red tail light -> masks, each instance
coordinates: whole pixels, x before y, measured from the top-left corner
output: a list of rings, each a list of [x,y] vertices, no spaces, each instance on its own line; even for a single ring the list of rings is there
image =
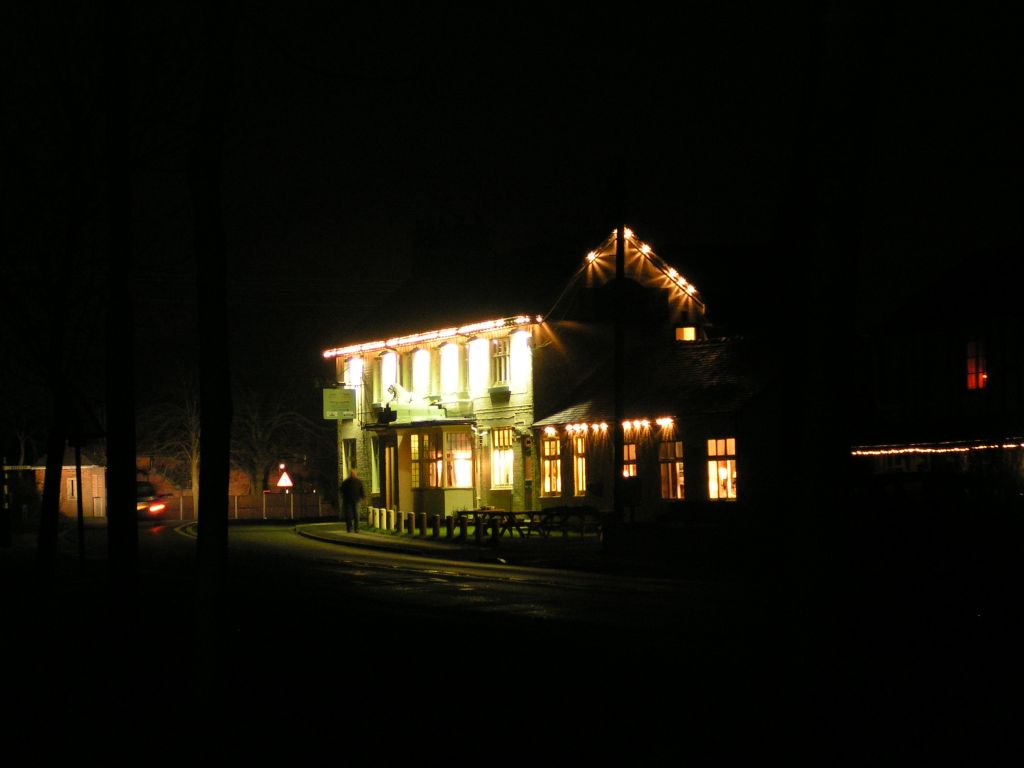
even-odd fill
[[[165,509],[166,505],[162,503],[157,503],[150,505],[149,510],[149,514],[157,514]]]

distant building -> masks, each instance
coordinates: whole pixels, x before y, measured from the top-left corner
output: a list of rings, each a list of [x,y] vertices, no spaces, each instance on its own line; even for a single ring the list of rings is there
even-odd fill
[[[65,448],[61,475],[60,514],[69,517],[77,517],[78,499],[81,494],[84,517],[105,517],[107,504],[106,467],[103,448],[87,448],[82,450],[82,482],[79,488],[76,474],[74,448]],[[139,483],[145,482],[157,495],[170,497],[169,502],[175,511],[186,518],[192,515],[191,489],[182,489],[158,470],[153,457],[139,456],[137,462],[137,479]],[[232,467],[229,484],[229,497],[250,494],[248,478],[239,470]],[[46,459],[44,455],[33,466],[37,495],[41,498],[45,479]]]
[[[352,393],[353,408],[338,420],[339,473],[358,467],[376,506],[443,515],[484,506],[520,510],[557,505],[585,505],[608,509],[612,505],[612,320],[616,238],[615,233],[586,257],[552,309],[542,316],[535,305],[490,321],[455,322],[443,316],[402,333],[346,343],[323,353],[334,364],[338,386]],[[627,365],[624,464],[631,505],[638,517],[672,516],[734,504],[744,497],[744,475],[750,468],[751,405],[765,385],[755,345],[738,340],[715,339],[699,292],[676,270],[627,229],[626,244]],[[459,296],[448,296],[452,317],[458,314]]]
[[[861,482],[881,497],[903,501],[1007,501],[1024,499],[1024,320],[1015,283],[991,258],[983,270],[965,269],[963,275],[937,273],[921,280],[916,291],[891,311],[871,316],[863,328],[864,362],[859,378],[866,396],[858,411],[853,460]],[[957,301],[955,311],[949,301],[949,287],[955,285]]]
[[[84,517],[104,517],[106,513],[106,485],[105,478],[106,466],[101,454],[94,455],[88,448],[81,451],[82,475],[80,487],[76,476],[75,450],[69,446],[64,453],[60,484],[59,510],[62,515],[69,517],[77,517],[78,503],[81,497]],[[41,498],[45,476],[45,456],[33,465],[38,495]]]

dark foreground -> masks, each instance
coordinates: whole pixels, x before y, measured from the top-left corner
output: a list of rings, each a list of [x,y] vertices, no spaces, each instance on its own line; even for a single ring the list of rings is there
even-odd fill
[[[3,648],[12,699],[40,711],[89,713],[114,712],[147,718],[214,711],[226,721],[297,723],[319,717],[355,718],[361,733],[447,732],[508,734],[533,731],[575,734],[592,746],[632,734],[669,741],[702,722],[723,733],[760,732],[785,741],[847,743],[853,733],[862,741],[888,731],[914,743],[941,738],[971,739],[979,730],[995,737],[1014,729],[1015,718],[1002,702],[1020,668],[1016,611],[1006,609],[1015,593],[983,598],[963,584],[903,580],[889,584],[877,573],[857,590],[839,585],[832,604],[825,589],[790,595],[779,580],[748,574],[729,580],[631,578],[422,558],[304,540],[287,527],[232,528],[229,583],[216,624],[216,664],[204,666],[195,608],[194,541],[168,526],[141,529],[141,559],[137,598],[115,607],[106,588],[102,529],[89,531],[89,558],[81,569],[70,546],[64,547],[53,592],[44,598],[33,588],[32,552],[23,548],[2,555],[8,584],[15,584]]]

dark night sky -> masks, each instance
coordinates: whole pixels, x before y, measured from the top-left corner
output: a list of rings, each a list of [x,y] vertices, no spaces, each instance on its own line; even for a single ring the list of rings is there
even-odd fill
[[[1020,244],[1020,122],[1016,119],[1018,50],[998,17],[884,10],[862,14],[864,27],[847,22],[843,3],[823,20],[817,4],[758,7],[712,3],[629,15],[568,8],[516,9],[360,10],[302,2],[237,4],[226,147],[225,200],[230,259],[234,370],[241,380],[312,396],[312,377],[328,373],[318,356],[324,346],[359,338],[417,283],[446,285],[450,291],[421,307],[424,327],[434,326],[459,294],[529,301],[539,311],[609,229],[609,184],[619,157],[627,168],[629,225],[701,288],[716,322],[740,332],[766,322],[765,282],[785,277],[781,290],[798,290],[779,239],[781,214],[790,202],[806,94],[818,86],[840,104],[845,73],[869,69],[871,111],[863,116],[863,249],[860,280],[881,304],[912,289],[915,275],[987,249],[1004,250]],[[136,18],[137,232],[142,366],[164,366],[192,358],[195,334],[191,311],[190,222],[183,161],[195,108],[200,27],[196,10],[172,5]],[[42,20],[26,20],[48,50],[64,50]],[[79,40],[71,55],[90,61],[96,49]],[[46,106],[46,90],[29,105]]]

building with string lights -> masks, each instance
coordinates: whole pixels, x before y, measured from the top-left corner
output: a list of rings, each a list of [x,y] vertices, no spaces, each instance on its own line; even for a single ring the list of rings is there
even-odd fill
[[[1011,259],[984,259],[987,269],[944,269],[918,278],[909,292],[885,312],[873,312],[863,324],[864,362],[859,383],[864,396],[856,421],[852,458],[859,481],[877,493],[876,498],[897,502],[926,501],[933,510],[936,504],[1011,502],[1018,505],[1024,497],[1024,357],[1019,353],[1024,343],[1024,318],[1017,293],[1017,283],[1002,265],[1011,263]],[[945,288],[956,279],[958,304],[953,312]]]
[[[554,506],[589,506],[603,511],[611,508],[615,471],[624,474],[626,504],[635,518],[671,517],[735,505],[743,498],[745,415],[763,387],[758,355],[741,340],[715,338],[704,301],[695,286],[631,231],[625,228],[625,277],[622,298],[625,314],[624,440],[620,462],[615,462],[612,362],[616,232],[585,256],[555,302],[543,315],[534,307],[493,319],[459,323],[440,321],[399,335],[355,340],[324,351],[323,357],[335,365],[337,389],[325,391],[325,416],[338,419],[339,471],[343,477],[354,466],[365,479],[371,505],[437,516],[478,508],[533,510]]]

